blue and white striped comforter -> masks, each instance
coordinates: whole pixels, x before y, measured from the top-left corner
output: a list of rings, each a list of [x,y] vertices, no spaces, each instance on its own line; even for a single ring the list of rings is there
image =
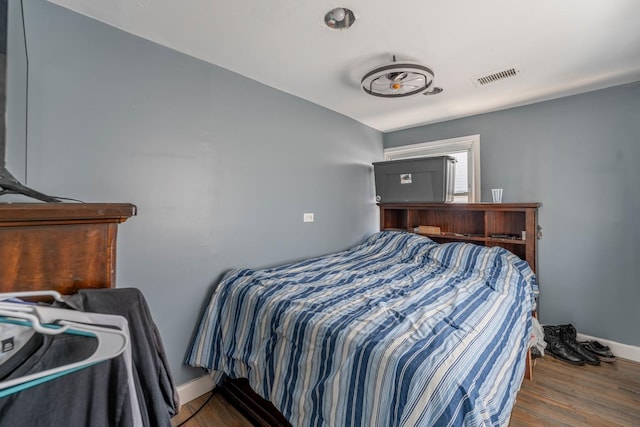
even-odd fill
[[[274,268],[259,270],[240,269],[228,273],[215,291],[187,357],[187,364],[225,373],[231,377],[246,377],[256,392],[273,403],[294,426],[466,426],[507,425],[524,372],[525,355],[529,342],[534,294],[537,290],[534,275],[526,263],[502,248],[489,248],[463,243],[438,244],[425,237],[403,232],[382,232],[373,235],[361,245],[343,252]]]

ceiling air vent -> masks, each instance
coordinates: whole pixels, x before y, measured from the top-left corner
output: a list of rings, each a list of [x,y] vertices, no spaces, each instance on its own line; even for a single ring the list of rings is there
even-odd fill
[[[475,86],[478,87],[484,86],[495,82],[510,78],[516,77],[520,72],[519,66],[513,66],[496,72],[475,76],[471,78]]]

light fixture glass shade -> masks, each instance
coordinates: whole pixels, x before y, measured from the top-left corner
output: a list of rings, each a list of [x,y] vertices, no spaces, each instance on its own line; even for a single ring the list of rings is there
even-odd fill
[[[332,16],[334,20],[338,22],[343,21],[346,15],[344,8],[339,7],[332,10]]]
[[[356,19],[354,13],[348,8],[339,7],[331,10],[325,14],[324,21],[329,28],[342,30],[347,29],[352,26]]]

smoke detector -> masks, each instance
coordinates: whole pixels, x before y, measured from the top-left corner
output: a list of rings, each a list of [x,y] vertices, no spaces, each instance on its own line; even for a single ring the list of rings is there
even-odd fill
[[[361,86],[364,92],[370,95],[385,98],[395,98],[406,97],[424,93],[430,95],[442,92],[442,89],[434,87],[431,91],[427,91],[433,85],[434,73],[430,68],[424,65],[406,62],[396,62],[396,58],[394,54],[392,63],[375,68],[364,75],[361,80]]]

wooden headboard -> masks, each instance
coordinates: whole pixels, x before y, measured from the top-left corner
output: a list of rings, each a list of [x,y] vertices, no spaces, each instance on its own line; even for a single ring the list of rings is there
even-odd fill
[[[115,286],[117,225],[125,221],[136,214],[136,205],[124,203],[43,203],[31,204],[23,203],[9,204],[0,204],[0,292],[28,291],[49,289],[58,291],[63,294],[71,294],[82,288],[106,288]]]
[[[437,226],[438,231],[418,232],[440,243],[459,241],[488,246],[501,246],[528,262],[533,271],[537,273],[537,243],[538,237],[537,212],[542,203],[533,202],[531,203],[395,203],[379,204],[380,212],[380,230],[401,230],[414,232],[415,228],[422,225]]]

